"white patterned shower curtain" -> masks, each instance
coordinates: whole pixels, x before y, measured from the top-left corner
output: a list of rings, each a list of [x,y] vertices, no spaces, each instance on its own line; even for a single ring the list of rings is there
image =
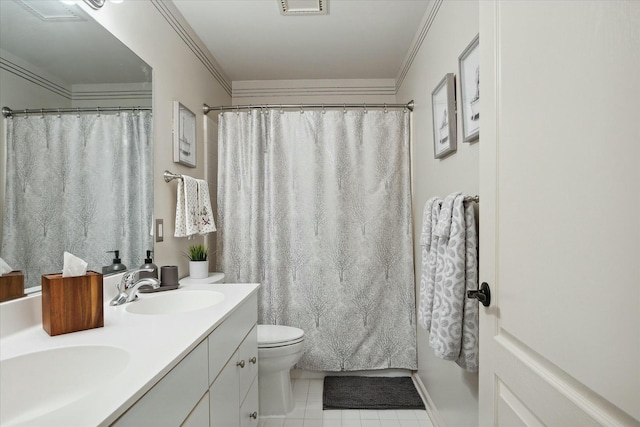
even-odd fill
[[[397,368],[416,369],[415,307],[409,159],[409,113],[401,111],[302,111],[255,110],[219,114],[218,239],[218,264],[229,282],[260,282],[259,323],[297,326],[305,331],[305,351],[297,366],[303,369],[327,371],[346,371]]]
[[[0,255],[11,267],[25,272],[25,287],[40,286],[42,274],[62,272],[63,251],[70,252],[86,260],[90,269],[100,272],[102,266],[111,264],[112,255],[105,251],[118,249],[126,265],[131,268],[142,264],[146,250],[154,249],[150,234],[153,208],[153,150],[150,112],[142,112],[113,114],[65,114],[61,115],[18,117],[6,120],[7,166],[4,223]]]

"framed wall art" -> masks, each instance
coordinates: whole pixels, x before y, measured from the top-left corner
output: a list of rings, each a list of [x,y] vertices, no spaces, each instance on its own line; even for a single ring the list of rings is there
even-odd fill
[[[461,94],[461,107],[463,142],[471,142],[479,139],[480,111],[480,101],[479,84],[480,80],[479,59],[479,35],[476,35],[472,42],[468,45],[459,57],[459,74]]]
[[[196,167],[196,117],[194,113],[188,109],[178,101],[173,101],[173,142],[174,150],[173,161],[191,167]]]
[[[434,157],[438,159],[442,158],[456,151],[457,133],[455,103],[455,79],[453,73],[447,73],[432,92],[432,105],[434,140]]]

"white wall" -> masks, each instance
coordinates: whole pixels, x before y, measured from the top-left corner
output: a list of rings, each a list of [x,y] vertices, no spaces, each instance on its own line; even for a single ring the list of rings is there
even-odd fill
[[[191,240],[173,237],[175,216],[176,182],[165,183],[161,175],[165,169],[178,173],[201,178],[205,177],[204,126],[204,116],[201,108],[204,102],[210,105],[228,105],[232,98],[220,82],[214,78],[210,67],[215,61],[206,53],[207,59],[211,61],[208,67],[196,57],[192,49],[198,49],[183,40],[174,29],[176,21],[191,33],[172,3],[155,0],[137,0],[114,4],[107,1],[102,9],[95,11],[84,5],[85,10],[126,45],[153,69],[153,128],[155,153],[154,158],[154,218],[164,220],[164,241],[155,245],[155,264],[160,265],[178,265],[180,277],[188,275],[188,262],[183,254],[190,244],[203,243],[202,237]],[[173,162],[172,121],[172,103],[176,99],[196,114],[197,142],[197,168],[190,168]]]
[[[442,197],[454,191],[462,191],[472,195],[478,194],[479,143],[463,143],[461,123],[458,119],[458,137],[457,152],[441,160],[434,159],[431,99],[431,92],[447,72],[458,74],[458,57],[479,31],[478,3],[474,1],[436,1],[430,6],[431,10],[426,12],[423,27],[428,31],[400,85],[397,99],[414,99],[412,147],[414,240],[416,262],[417,292],[419,292],[420,263],[421,257],[419,239],[423,207],[427,200],[434,196]],[[422,328],[418,328],[418,374],[433,401],[439,419],[447,426],[478,426],[478,374],[467,373],[454,363],[436,358],[428,344],[428,335]],[[461,96],[457,87],[457,100]]]

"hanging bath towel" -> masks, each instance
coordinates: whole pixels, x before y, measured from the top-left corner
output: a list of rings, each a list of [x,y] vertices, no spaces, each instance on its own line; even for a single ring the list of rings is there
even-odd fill
[[[466,299],[466,290],[477,289],[477,234],[475,230],[475,220],[472,203],[465,206],[463,194],[453,193],[444,200],[433,234],[431,244],[435,240],[437,249],[431,318],[429,342],[437,357],[454,361],[466,370],[477,371],[478,367],[478,310],[477,301]]]
[[[182,237],[194,235],[199,231],[198,226],[199,222],[198,217],[198,185],[197,180],[189,176],[183,175],[177,186],[177,193],[176,216],[174,237]]]

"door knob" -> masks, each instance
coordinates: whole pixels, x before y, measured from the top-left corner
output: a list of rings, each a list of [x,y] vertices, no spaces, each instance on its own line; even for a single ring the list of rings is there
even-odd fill
[[[245,366],[245,361],[243,360],[242,359],[239,363],[238,361],[236,365],[241,367],[242,368],[246,367]]]
[[[467,298],[473,299],[477,299],[486,307],[490,306],[491,299],[490,286],[485,282],[483,282],[479,290],[473,290],[467,291]]]
[[[250,359],[249,360],[250,363],[255,364],[257,363],[257,359],[255,356]]]
[[[257,415],[258,416],[257,412],[254,411],[253,413],[249,414],[249,417],[253,419],[257,419]]]

